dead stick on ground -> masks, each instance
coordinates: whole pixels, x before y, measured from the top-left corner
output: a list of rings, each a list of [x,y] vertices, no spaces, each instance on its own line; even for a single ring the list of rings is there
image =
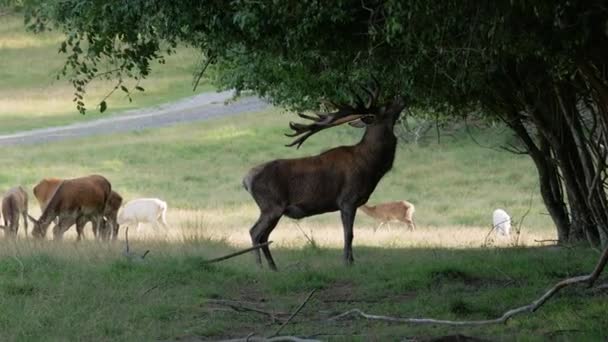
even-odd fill
[[[208,260],[206,260],[202,263],[206,264],[213,263],[229,259],[258,249],[269,245],[273,242],[269,241],[264,243],[256,245],[252,247],[235,252],[224,256]]]
[[[279,327],[275,333],[268,337],[270,338],[278,335],[289,322],[298,314],[309,301],[315,293],[316,289],[313,289],[306,298],[288,319]]]
[[[278,336],[270,338],[252,336],[250,333],[247,337],[227,340],[222,340],[218,342],[321,342],[320,340],[314,339],[301,338],[296,336]]]
[[[257,313],[266,315],[271,318],[273,322],[277,320],[277,315],[284,315],[287,313],[275,313],[263,310],[257,308],[242,302],[230,300],[212,299],[208,299],[207,302],[211,304],[226,306],[236,311],[249,311]]]
[[[125,236],[126,248],[124,252],[122,253],[128,258],[135,259],[144,260],[147,255],[150,251],[151,250],[146,250],[143,254],[142,256],[139,256],[134,253],[131,252],[129,243],[128,234],[129,227],[126,227],[125,232]]]
[[[551,239],[539,240],[535,239],[534,241],[538,243],[552,242],[556,243],[560,241],[556,239]]]
[[[392,322],[415,324],[434,324],[459,326],[483,325],[505,323],[512,317],[518,314],[526,312],[534,312],[537,310],[562,288],[579,283],[586,283],[590,288],[599,277],[608,262],[608,246],[603,252],[593,272],[587,275],[564,279],[556,284],[552,288],[530,304],[507,311],[500,317],[495,319],[471,321],[460,321],[440,320],[428,318],[403,318],[368,314],[356,308],[331,318],[328,320],[335,320],[354,315],[360,316],[370,320],[376,320]]]
[[[301,227],[297,221],[294,221],[294,223],[301,232],[303,234],[310,244],[314,246],[315,244],[312,238],[308,236],[304,230]]]

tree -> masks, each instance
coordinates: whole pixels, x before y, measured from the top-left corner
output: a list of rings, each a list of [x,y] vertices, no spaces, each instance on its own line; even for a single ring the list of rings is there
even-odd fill
[[[346,0],[332,1],[310,0],[261,1],[243,0],[226,1],[98,0],[27,0],[25,11],[30,29],[39,30],[53,26],[68,34],[60,50],[68,55],[64,72],[74,83],[79,110],[85,111],[82,97],[89,81],[100,76],[117,79],[117,90],[127,78],[142,79],[149,74],[152,60],[160,60],[178,44],[187,44],[199,48],[214,80],[220,87],[252,90],[277,104],[297,109],[316,109],[323,103],[341,103],[351,101],[358,87],[376,78],[384,89],[381,103],[400,95],[413,107],[459,117],[475,111],[503,120],[520,139],[537,167],[542,197],[557,228],[560,242],[587,240],[593,245],[608,246],[608,203],[605,192],[608,137],[608,10],[601,1],[542,0],[536,1],[517,0],[484,2],[409,0]],[[100,110],[107,108],[103,101]]]

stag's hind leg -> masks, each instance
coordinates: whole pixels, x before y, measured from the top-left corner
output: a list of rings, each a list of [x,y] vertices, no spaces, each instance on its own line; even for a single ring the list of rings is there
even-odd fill
[[[345,207],[341,209],[341,217],[343,226],[344,234],[344,261],[346,265],[351,265],[354,263],[354,259],[352,250],[353,232],[353,226],[356,213],[356,206],[352,207]]]
[[[267,242],[270,234],[277,224],[282,215],[281,213],[266,212],[262,212],[258,220],[250,230],[253,246]],[[268,246],[265,246],[261,248],[268,263],[270,268],[275,271],[277,270],[276,265],[273,259]],[[261,255],[259,249],[254,251],[256,261],[261,267]]]

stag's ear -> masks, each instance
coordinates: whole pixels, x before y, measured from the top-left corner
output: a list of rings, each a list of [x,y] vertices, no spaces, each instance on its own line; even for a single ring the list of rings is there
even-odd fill
[[[28,214],[27,217],[28,215],[28,217],[33,223],[38,224],[38,222],[35,218]]]

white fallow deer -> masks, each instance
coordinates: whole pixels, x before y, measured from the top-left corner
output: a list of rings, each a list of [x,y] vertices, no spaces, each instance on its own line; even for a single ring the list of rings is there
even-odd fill
[[[493,213],[493,227],[500,235],[505,236],[510,236],[511,224],[511,217],[507,214],[505,210],[501,209],[496,209]]]
[[[412,232],[416,227],[414,220],[415,206],[411,203],[407,201],[396,201],[394,202],[390,202],[378,204],[374,206],[362,205],[360,208],[364,213],[381,222],[375,229],[374,227],[374,232],[386,223],[390,223],[392,221],[402,222],[406,224]]]
[[[119,213],[117,219],[117,224],[127,226],[132,225],[136,225],[138,233],[139,232],[141,223],[150,223],[157,230],[160,224],[163,228],[167,229],[166,214],[167,206],[166,202],[156,198],[141,198],[139,199],[131,200],[125,205]]]

